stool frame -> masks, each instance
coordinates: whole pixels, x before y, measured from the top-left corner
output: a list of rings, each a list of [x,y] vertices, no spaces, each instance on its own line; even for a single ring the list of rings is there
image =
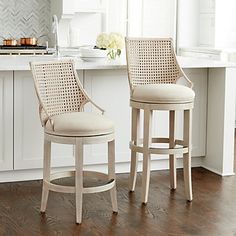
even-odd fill
[[[193,102],[159,103],[151,103],[132,100],[132,96],[135,86],[149,84],[171,83],[176,84],[180,78],[184,79],[188,87],[193,88],[193,83],[187,77],[178,64],[173,47],[172,39],[168,38],[126,38],[126,53],[128,69],[128,75],[130,87],[130,92],[131,120],[131,140],[130,144],[131,154],[131,161],[129,187],[131,192],[135,190],[136,179],[137,177],[138,153],[143,153],[142,184],[142,201],[145,205],[148,201],[150,174],[151,154],[169,155],[170,183],[170,189],[177,189],[176,168],[176,154],[183,154],[183,162],[185,191],[186,199],[191,202],[193,198],[192,193],[191,166],[191,151],[192,145],[191,141],[192,131],[192,111],[194,104]],[[169,111],[169,138],[152,137],[152,118],[154,110],[160,110]],[[184,119],[183,140],[179,140],[175,139],[175,118],[177,109],[184,112]],[[140,138],[140,112],[142,109],[144,113],[143,126],[143,138]],[[154,143],[168,143],[170,148],[155,148],[151,146]],[[167,65],[162,65],[164,61]]]
[[[82,204],[83,194],[110,191],[112,207],[114,213],[118,213],[117,201],[115,167],[115,136],[114,131],[106,134],[98,134],[85,136],[77,135],[59,135],[50,133],[46,128],[46,123],[49,122],[54,132],[53,116],[73,112],[82,112],[85,104],[90,103],[98,109],[104,115],[104,110],[97,105],[90,99],[80,82],[76,71],[74,61],[72,60],[56,60],[54,61],[50,61],[34,62],[30,63],[33,76],[36,93],[39,101],[39,112],[42,126],[44,127],[44,151],[43,174],[43,182],[41,206],[40,210],[44,213],[46,209],[49,191],[68,193],[75,193],[76,205],[76,223],[80,224],[82,221]],[[91,171],[83,171],[83,162],[84,156],[83,149],[84,145],[93,144],[98,144],[101,143],[108,143],[108,174]],[[68,171],[51,174],[51,143],[70,144],[75,145],[75,171]],[[97,177],[101,179],[106,179],[106,184],[94,187],[83,187],[83,176],[93,177]],[[63,186],[52,183],[53,180],[73,176],[75,177],[75,186]]]

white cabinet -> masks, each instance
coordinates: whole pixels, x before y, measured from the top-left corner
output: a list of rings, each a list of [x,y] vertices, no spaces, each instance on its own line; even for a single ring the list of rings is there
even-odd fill
[[[59,21],[59,45],[65,47],[72,46],[70,47],[75,47],[83,45],[94,45],[96,40],[97,35],[102,32],[107,30],[107,0],[88,0],[90,1],[82,0],[51,0],[51,15],[57,15]]]
[[[52,12],[57,14],[59,18],[59,19],[64,18],[68,18],[73,17],[73,15],[77,12],[89,12],[98,11],[102,9],[105,5],[105,1],[107,0],[71,0],[51,0],[51,7]]]
[[[215,0],[200,0],[200,13],[214,13],[215,9]]]
[[[171,37],[175,39],[176,17],[176,1],[170,0],[129,0],[129,7],[128,32],[129,36],[157,37]]]
[[[202,46],[214,46],[215,44],[215,1],[217,0],[200,0],[199,19],[199,45]]]
[[[42,168],[43,160],[43,129],[40,122],[38,112],[38,103],[34,89],[32,76],[30,71],[16,71],[12,72],[0,72],[0,129],[1,133],[0,138],[0,171],[28,170],[28,173],[37,173],[30,170]],[[79,71],[79,77],[83,83],[86,90],[93,100],[99,105],[106,110],[105,114],[113,120],[115,124],[116,146],[116,162],[122,172],[123,167],[127,168],[130,158],[129,142],[130,140],[130,125],[129,88],[126,70],[120,69],[115,70],[91,70]],[[185,72],[194,83],[194,89],[196,93],[195,107],[193,113],[193,156],[205,156],[206,136],[206,117],[207,95],[207,69],[185,69]],[[52,167],[69,167],[74,166],[74,153],[73,146],[57,144],[52,144]],[[98,164],[102,169],[107,161],[107,144],[97,145],[89,145],[85,147],[85,165],[90,165],[91,168]],[[163,136],[168,136],[168,114],[165,112],[157,112],[153,131],[154,135]],[[179,139],[182,135],[182,115],[178,114],[177,133]],[[97,110],[89,104],[85,110]],[[167,157],[154,156],[153,159],[166,159]],[[123,163],[123,165],[118,164]]]
[[[43,160],[43,129],[40,122],[38,112],[38,103],[34,88],[33,83],[31,72],[27,71],[16,71],[14,77],[14,170],[25,169],[42,168]],[[53,144],[52,147],[52,166],[56,167],[63,166],[74,166],[73,147],[69,145]]]
[[[117,163],[130,161],[130,152],[129,148],[130,134],[130,119],[129,96],[129,90],[127,76],[127,72],[124,70],[92,70],[90,71],[85,71],[85,76],[84,85],[85,89],[94,101],[106,111],[105,114],[114,121],[115,125],[116,149],[116,161]],[[86,164],[98,164],[107,163],[107,156],[106,147],[105,143],[100,145],[91,145],[87,147],[85,161]]]
[[[215,42],[215,18],[214,14],[208,13],[203,13],[205,14],[200,14],[199,25],[199,46],[213,46]]]
[[[56,4],[61,4],[61,7],[62,17],[65,16],[73,15],[75,10],[75,1],[73,0],[66,0],[68,1],[58,0],[60,1],[56,0],[59,2]]]
[[[207,81],[208,73],[208,69],[185,69],[184,71],[188,77],[193,83],[194,85],[193,89],[195,93],[195,97],[193,113],[192,135],[192,155],[195,156],[202,157],[206,155],[206,139],[207,117],[207,99],[208,79]]]
[[[13,72],[0,72],[0,170],[2,171],[13,170]]]
[[[126,70],[114,70],[112,71],[108,70],[98,71],[86,71],[84,83],[85,89],[94,101],[106,110],[106,115],[112,119],[115,123],[116,143],[116,163],[129,162],[130,160],[130,152],[129,148],[130,134],[130,121],[129,92],[129,88]],[[206,140],[206,119],[207,97],[207,69],[190,69],[192,70],[184,70],[194,84],[194,89],[196,93],[195,106],[193,112],[193,156],[198,157],[205,156]],[[86,150],[85,164],[101,164],[107,162],[106,151],[104,145],[93,145]],[[161,111],[154,114],[155,116],[153,128],[153,134],[164,137],[168,137],[168,113]],[[178,138],[182,138],[183,129],[182,122],[183,116],[178,112],[177,134]],[[158,159],[160,156],[153,155],[153,157]]]
[[[77,12],[90,12],[94,11],[105,10],[105,3],[107,3],[103,0],[75,0],[74,3],[75,1],[74,5],[75,5],[74,11]]]

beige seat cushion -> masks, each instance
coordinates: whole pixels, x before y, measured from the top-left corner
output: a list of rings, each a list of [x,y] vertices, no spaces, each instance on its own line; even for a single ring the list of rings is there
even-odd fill
[[[192,89],[182,85],[172,84],[148,84],[146,85],[141,85],[135,86],[131,99],[133,101],[148,103],[186,103],[193,102],[195,95],[194,91]]]
[[[74,113],[69,113],[58,115],[52,116],[51,119],[53,121],[54,131],[52,126],[48,120],[45,127],[45,132],[50,134],[62,136],[74,136],[78,137],[85,136],[90,136],[103,135],[108,134],[114,132],[114,125],[112,121],[104,116],[105,115],[100,115],[95,113],[77,112],[72,112]]]

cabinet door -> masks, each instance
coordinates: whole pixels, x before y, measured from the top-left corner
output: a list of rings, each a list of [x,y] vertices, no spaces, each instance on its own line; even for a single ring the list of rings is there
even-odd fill
[[[200,13],[214,13],[215,7],[215,0],[200,0]]]
[[[170,37],[175,38],[176,18],[176,1],[170,0],[130,0],[129,5],[129,36],[133,36],[156,37]]]
[[[2,171],[13,170],[13,72],[0,72],[0,170]]]
[[[213,14],[200,14],[199,29],[200,27],[199,34],[199,42],[200,46],[210,46],[214,47],[215,43],[215,15]]]
[[[15,94],[14,99],[14,166],[15,169],[23,169],[42,168],[43,160],[43,129],[40,122],[38,112],[38,102],[36,97],[32,79],[31,72],[25,71],[21,72],[15,72],[14,81],[14,90]],[[53,144],[52,147],[52,167],[69,166],[74,166],[73,149],[71,145]]]
[[[208,70],[206,69],[184,69],[184,71],[188,77],[193,83],[194,85],[193,89],[195,93],[195,97],[193,113],[192,130],[192,156],[197,157],[201,157],[206,155],[206,137],[207,115],[207,98],[208,74]],[[181,131],[176,131],[179,132]]]
[[[105,115],[114,121],[115,125],[116,149],[116,162],[126,162],[130,160],[130,152],[129,148],[130,134],[130,118],[129,95],[129,87],[128,83],[127,74],[125,70],[94,70],[92,71],[86,71],[84,81],[84,86],[89,95],[91,96],[92,100],[104,109],[105,109]],[[85,155],[85,164],[101,164],[107,162],[107,144],[100,144],[98,145],[89,145],[86,150]],[[97,111],[95,108],[93,111]]]
[[[94,10],[98,9],[102,7],[102,4],[104,0],[88,0],[90,1],[86,0],[74,0],[75,10],[77,12],[85,10],[86,11],[94,9],[92,10]]]
[[[129,148],[130,134],[130,126],[131,120],[129,102],[129,88],[126,70],[108,70],[104,71],[89,71],[85,73],[84,85],[87,92],[96,103],[106,110],[105,114],[114,121],[115,125],[116,141],[116,162],[122,163],[123,162],[130,162],[130,152]],[[194,90],[196,94],[195,105],[193,112],[193,135],[192,139],[193,145],[192,155],[196,157],[205,156],[206,124],[207,85],[207,69],[186,69],[185,71],[194,84]],[[86,151],[85,160],[85,164],[101,164],[107,162],[107,150],[105,145],[90,145]],[[153,135],[160,137],[168,137],[168,113],[165,111],[159,111],[154,113],[153,128]],[[182,139],[183,133],[183,112],[177,112],[176,134],[177,138]],[[142,127],[143,117],[141,112],[141,127]],[[154,159],[156,157],[160,160],[160,156],[153,155]],[[167,158],[167,156],[163,156],[163,158]],[[142,134],[142,128],[141,129],[141,136]]]
[[[69,14],[67,15],[74,14],[75,10],[75,0],[62,0],[62,13],[65,14]],[[58,3],[57,1],[59,0],[54,0],[56,3],[57,5]]]

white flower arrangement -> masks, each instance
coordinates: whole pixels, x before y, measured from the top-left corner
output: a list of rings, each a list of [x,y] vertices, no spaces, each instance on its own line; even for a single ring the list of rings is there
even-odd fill
[[[124,38],[121,34],[117,33],[112,33],[108,34],[106,33],[102,33],[98,35],[96,42],[96,46],[101,49],[107,49],[109,50],[108,55],[111,59],[115,59],[116,57],[121,55],[121,49],[123,49],[125,44],[124,42]]]

